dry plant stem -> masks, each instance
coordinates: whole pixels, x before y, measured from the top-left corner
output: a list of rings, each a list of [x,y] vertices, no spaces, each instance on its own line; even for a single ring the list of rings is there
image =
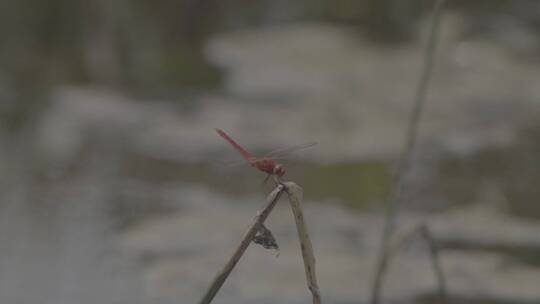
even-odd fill
[[[376,271],[374,276],[370,304],[378,304],[380,301],[380,293],[383,275],[387,267],[387,259],[385,258],[389,240],[394,232],[394,228],[397,215],[397,211],[404,185],[404,178],[409,168],[412,161],[413,151],[415,145],[420,122],[423,111],[432,70],[433,60],[441,16],[446,2],[445,0],[436,0],[434,5],[430,23],[427,41],[425,48],[424,61],[414,99],[415,101],[407,130],[405,143],[401,153],[398,165],[394,179],[394,188],[390,198],[385,217],[385,222],[383,234],[379,252]]]
[[[202,304],[207,304],[211,303],[213,299],[236,265],[248,247],[259,230],[259,229],[271,212],[286,188],[283,184],[278,184],[276,188],[268,195],[266,205],[257,214],[232,256],[222,269],[216,276],[210,285],[208,289],[199,303]]]
[[[421,224],[406,233],[396,236],[389,244],[386,252],[384,258],[386,265],[389,265],[391,258],[398,254],[398,252],[413,240],[414,238],[419,237],[425,241],[428,245],[433,270],[435,274],[438,288],[439,303],[444,304],[448,304],[446,288],[446,283],[440,260],[439,255],[439,251],[435,240],[432,236],[426,224]],[[381,280],[385,280],[383,275]]]
[[[437,281],[438,291],[440,303],[444,304],[448,304],[449,302],[446,289],[446,282],[442,268],[439,255],[439,249],[435,240],[432,236],[427,226],[424,225],[421,231],[424,238],[427,242],[429,246],[432,264],[436,277]]]
[[[303,193],[302,188],[292,182],[285,182],[286,189],[291,207],[294,216],[300,243],[301,249],[306,275],[307,285],[312,294],[313,304],[320,304],[321,302],[319,287],[317,282],[315,264],[315,257],[310,238],[308,232],[301,205],[301,202],[303,198]]]

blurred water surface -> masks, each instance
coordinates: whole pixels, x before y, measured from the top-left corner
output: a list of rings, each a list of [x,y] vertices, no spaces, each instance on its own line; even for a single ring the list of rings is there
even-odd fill
[[[262,184],[264,176],[248,166],[227,167],[219,164],[237,157],[232,149],[213,132],[215,127],[222,128],[255,153],[315,140],[319,144],[287,159],[288,177],[304,187],[306,216],[313,239],[321,288],[325,303],[366,302],[382,225],[383,204],[391,186],[391,173],[403,139],[421,59],[421,40],[429,5],[421,1],[269,1],[254,2],[180,1],[171,3],[52,1],[1,2],[0,14],[3,43],[0,47],[0,178],[1,182],[0,221],[0,302],[8,303],[194,303],[235,246],[271,186]],[[443,22],[436,65],[413,167],[407,179],[405,211],[398,224],[405,230],[426,219],[443,251],[442,258],[453,303],[536,303],[540,297],[538,197],[540,132],[539,5],[533,1],[451,1]],[[284,201],[269,219],[268,227],[273,231],[282,250],[279,258],[257,246],[251,247],[218,296],[219,303],[303,303],[309,300],[292,217]],[[436,292],[425,245],[416,241],[401,254],[391,269],[384,300],[394,303],[431,302]]]

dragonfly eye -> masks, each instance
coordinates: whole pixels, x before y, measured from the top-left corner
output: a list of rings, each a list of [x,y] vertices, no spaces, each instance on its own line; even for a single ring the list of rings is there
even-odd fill
[[[280,177],[282,176],[286,173],[286,169],[282,166],[280,165],[276,165],[274,171],[275,174]]]

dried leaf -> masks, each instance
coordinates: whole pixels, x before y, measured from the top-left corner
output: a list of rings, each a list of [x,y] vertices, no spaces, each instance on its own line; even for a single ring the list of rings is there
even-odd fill
[[[271,231],[263,224],[253,239],[253,242],[260,245],[266,249],[270,249],[279,250],[279,247]]]

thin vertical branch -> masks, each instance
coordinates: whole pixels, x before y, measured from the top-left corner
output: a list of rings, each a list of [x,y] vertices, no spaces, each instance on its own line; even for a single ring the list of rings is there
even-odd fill
[[[412,160],[413,153],[417,138],[418,130],[424,107],[433,65],[433,56],[436,48],[436,44],[438,36],[438,30],[442,13],[446,0],[436,0],[433,9],[429,27],[429,31],[425,47],[424,60],[414,98],[415,101],[407,129],[406,137],[394,178],[394,187],[391,194],[385,217],[385,223],[379,253],[376,271],[374,277],[370,304],[378,304],[380,301],[380,293],[383,275],[387,267],[386,251],[388,250],[388,243],[393,233],[397,215],[397,210],[401,199],[404,183],[404,178],[409,170]]]
[[[432,236],[426,224],[422,224],[405,233],[398,235],[394,235],[393,239],[389,243],[383,257],[387,266],[388,266],[392,258],[399,253],[399,251],[414,239],[419,237],[427,243],[433,271],[434,272],[438,289],[439,303],[444,304],[448,303],[446,288],[446,283],[439,256],[439,251],[435,240]]]
[[[446,288],[446,282],[442,268],[441,261],[440,263],[439,249],[437,245],[436,241],[431,234],[427,226],[423,225],[421,228],[421,233],[424,238],[428,244],[429,247],[432,264],[436,277],[438,289],[438,292],[440,303],[444,304],[448,303],[448,300]]]
[[[200,304],[207,304],[211,303],[213,299],[236,265],[250,244],[276,204],[283,193],[286,189],[285,185],[280,184],[268,195],[266,206],[258,212],[250,226],[232,256],[222,269],[216,276],[210,285],[200,302]]]

